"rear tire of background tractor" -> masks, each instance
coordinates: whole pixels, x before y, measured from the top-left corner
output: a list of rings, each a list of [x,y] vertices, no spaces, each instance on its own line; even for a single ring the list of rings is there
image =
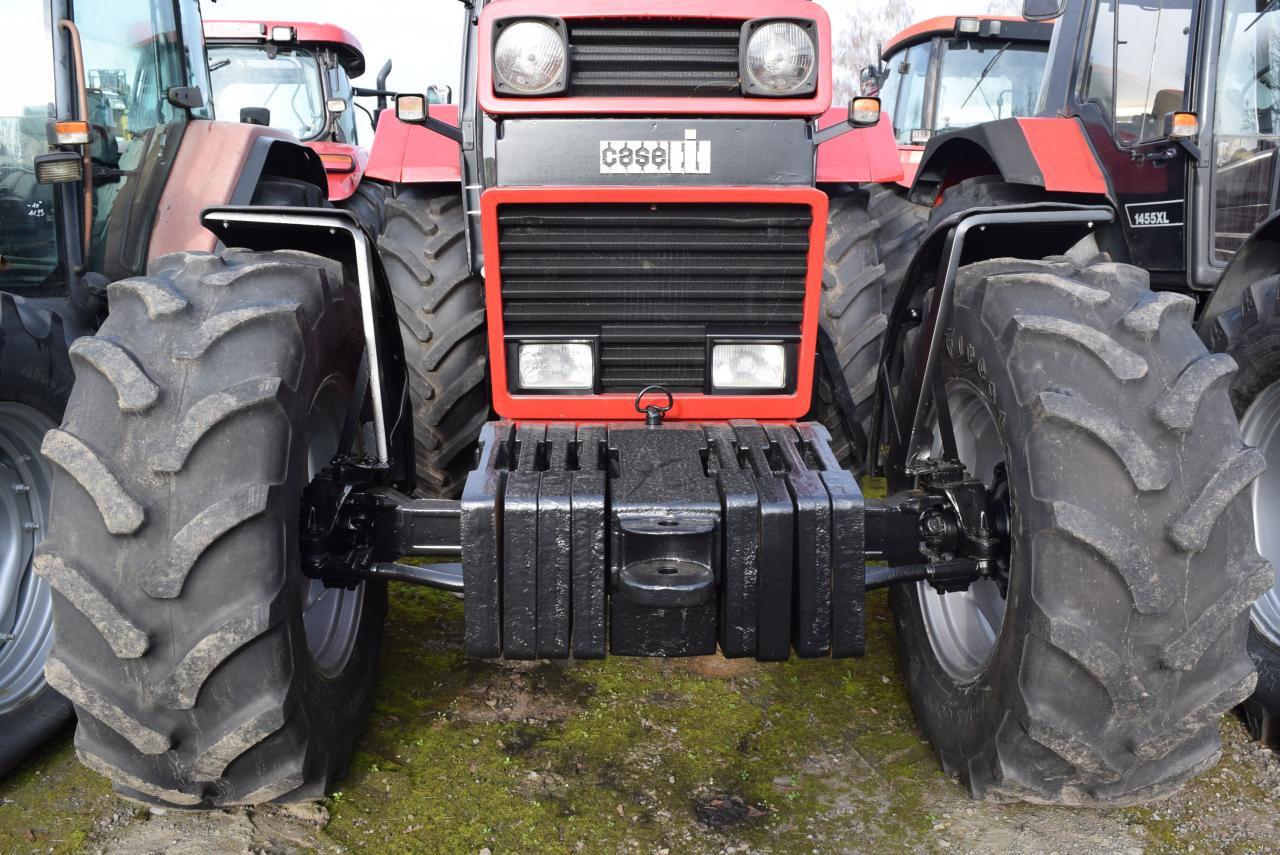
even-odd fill
[[[908,200],[906,190],[897,185],[871,185],[868,213],[878,224],[876,235],[878,256],[884,269],[882,302],[885,314],[890,312],[910,263],[926,230],[931,210]]]
[[[52,596],[48,584],[32,570],[33,553],[47,526],[53,468],[39,455],[43,434],[61,420],[73,379],[62,320],[48,309],[6,293],[0,297],[0,558],[0,777],[10,770],[29,752],[72,718],[71,705],[46,683],[42,667],[53,638]]]
[[[110,313],[97,336],[76,342],[77,376],[62,428],[46,435],[43,452],[56,465],[50,531],[36,558],[38,572],[54,587],[55,642],[45,670],[51,684],[74,702],[78,714],[77,753],[85,765],[108,776],[123,796],[158,805],[205,807],[318,798],[346,768],[372,695],[386,605],[385,585],[367,583],[353,590],[329,589],[301,575],[299,553],[301,490],[336,451],[362,349],[357,292],[335,262],[305,253],[228,250],[219,255],[176,253],[153,264],[153,275],[117,282],[109,287]]]
[[[873,186],[830,198],[826,239],[820,323],[830,342],[852,405],[857,425],[849,425],[828,371],[819,370],[815,393],[815,414],[832,432],[834,453],[846,468],[860,469],[864,462],[866,438],[870,429],[876,372],[891,305],[922,231],[927,211],[905,201],[894,190]],[[889,220],[877,221],[873,211],[878,210]]]
[[[490,418],[484,291],[483,279],[471,272],[466,243],[462,199],[456,187],[435,192],[407,191],[386,200],[385,223],[378,246],[394,297],[409,374],[419,492],[448,498],[458,495],[472,463],[472,452],[482,426]]]
[[[363,180],[351,196],[336,203],[336,207],[351,212],[368,231],[371,237],[375,239],[381,234],[385,224],[385,209],[388,190],[386,186],[370,180]]]
[[[1254,548],[1247,487],[1262,469],[1261,455],[1243,446],[1222,378],[1232,371],[1228,359],[1207,352],[1190,325],[1195,303],[1183,295],[1151,292],[1145,271],[1099,258],[1089,244],[1064,257],[1035,261],[1001,259],[968,265],[960,271],[943,375],[961,457],[979,478],[1008,485],[1012,547],[1006,587],[984,580],[963,593],[940,595],[925,584],[896,587],[891,594],[903,669],[918,720],[948,773],[958,775],[975,797],[1079,805],[1124,805],[1163,796],[1215,762],[1220,752],[1219,717],[1251,694],[1256,677],[1245,647],[1250,604],[1272,585],[1272,570]]]
[[[1251,285],[1243,294],[1241,306],[1216,317],[1210,336],[1212,347],[1231,356],[1240,368],[1230,385],[1231,402],[1241,421],[1245,443],[1258,447],[1268,462],[1268,469],[1252,486],[1255,530],[1262,554],[1274,564],[1280,556],[1280,302],[1280,276],[1272,276]],[[1280,584],[1276,585],[1254,605],[1248,647],[1258,669],[1258,684],[1254,693],[1241,707],[1252,735],[1268,746],[1280,749]]]

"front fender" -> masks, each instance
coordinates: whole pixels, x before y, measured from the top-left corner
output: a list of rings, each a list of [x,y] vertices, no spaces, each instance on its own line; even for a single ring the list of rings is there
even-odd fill
[[[1027,185],[1058,193],[1107,195],[1108,189],[1103,170],[1085,135],[1079,120],[1071,118],[1011,118],[981,124],[935,136],[926,147],[910,196],[919,204],[931,204],[939,192],[960,180],[986,174],[999,174],[1007,183]]]
[[[899,158],[890,120],[887,114],[882,113],[880,122],[873,127],[858,129],[818,145],[816,157],[816,180],[818,184],[861,183],[886,183],[899,182],[903,177],[903,168]],[[838,107],[830,110],[819,119],[818,128],[824,129],[847,121],[847,107]]]
[[[400,122],[392,110],[381,113],[365,173],[367,177],[391,184],[461,183],[461,151],[457,143],[418,125],[410,125]],[[430,110],[432,117],[452,125],[459,126],[457,105],[431,105]]]

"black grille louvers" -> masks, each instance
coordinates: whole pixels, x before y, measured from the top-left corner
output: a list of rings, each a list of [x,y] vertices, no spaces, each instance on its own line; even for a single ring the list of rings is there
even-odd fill
[[[570,62],[568,93],[571,97],[736,97],[741,94],[739,56],[742,21],[697,20],[675,22],[625,19],[572,19],[567,21]]]
[[[598,388],[603,392],[633,392],[658,383],[674,391],[701,392],[707,385],[707,337],[723,335],[798,340],[803,317],[812,212],[807,205],[602,203],[598,204],[511,204],[500,207],[498,217],[503,322],[506,337],[554,335],[598,339]]]

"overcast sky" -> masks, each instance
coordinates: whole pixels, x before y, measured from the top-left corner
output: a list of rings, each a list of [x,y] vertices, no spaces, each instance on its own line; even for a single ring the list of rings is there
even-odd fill
[[[204,18],[293,19],[337,24],[355,33],[364,47],[368,70],[361,83],[372,87],[374,77],[386,58],[392,58],[396,66],[388,85],[403,91],[421,91],[430,83],[455,84],[458,76],[463,7],[458,0],[369,0],[354,3],[347,0],[201,0]],[[988,0],[957,4],[954,0],[911,0],[918,17],[987,10]],[[856,9],[874,9],[882,4],[876,0],[819,0],[836,21],[842,20],[847,12]]]

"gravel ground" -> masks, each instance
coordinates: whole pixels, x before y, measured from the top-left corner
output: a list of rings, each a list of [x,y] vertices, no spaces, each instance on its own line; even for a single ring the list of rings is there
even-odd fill
[[[814,661],[769,665],[712,658],[674,661],[618,660],[573,665],[474,663],[458,655],[462,611],[456,597],[397,587],[377,700],[361,749],[339,791],[324,803],[197,814],[149,809],[113,796],[106,783],[77,764],[66,733],[0,784],[0,852],[243,853],[383,851],[448,853],[635,852],[657,855],[676,853],[1047,853],[1280,852],[1280,758],[1250,743],[1236,718],[1223,719],[1224,755],[1221,764],[1170,799],[1146,807],[1104,811],[972,802],[955,781],[943,776],[914,725],[894,660],[892,632],[883,595],[869,602],[869,657],[854,661]]]

